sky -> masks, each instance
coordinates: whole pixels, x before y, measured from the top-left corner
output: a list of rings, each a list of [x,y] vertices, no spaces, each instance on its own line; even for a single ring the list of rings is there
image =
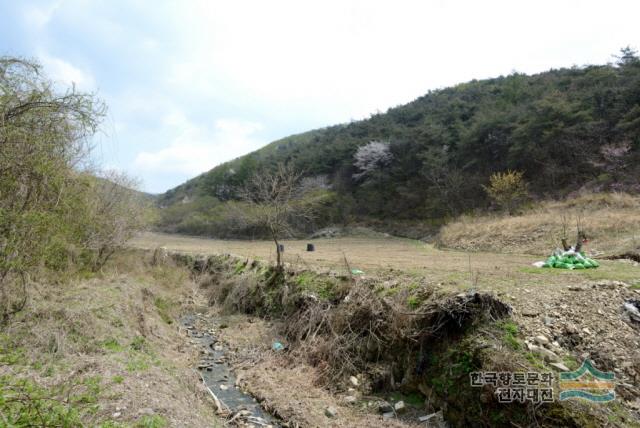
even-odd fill
[[[410,101],[432,90],[467,81],[519,72],[534,73],[554,68],[609,63],[622,46],[640,47],[637,19],[640,14],[640,1],[521,0],[446,1],[372,0],[226,0],[139,0],[62,0],[56,1],[0,0],[0,54],[35,58],[43,65],[45,73],[62,87],[73,83],[82,91],[93,92],[108,104],[109,112],[96,139],[95,159],[103,168],[121,170],[140,179],[143,191],[161,193],[219,164],[255,150],[276,139],[307,130],[360,119]]]

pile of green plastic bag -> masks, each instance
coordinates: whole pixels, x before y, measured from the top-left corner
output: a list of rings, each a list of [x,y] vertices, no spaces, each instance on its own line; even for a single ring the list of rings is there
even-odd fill
[[[596,268],[600,265],[596,261],[585,256],[584,252],[576,252],[571,250],[566,252],[557,251],[548,258],[542,267],[548,268],[571,269],[581,269]]]

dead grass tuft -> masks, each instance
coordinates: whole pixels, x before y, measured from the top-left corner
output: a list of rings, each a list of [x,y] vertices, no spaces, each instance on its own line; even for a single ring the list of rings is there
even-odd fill
[[[295,344],[294,354],[320,369],[318,383],[325,385],[331,385],[352,374],[376,370],[380,363],[399,366],[399,370],[415,369],[415,362],[426,347],[451,335],[461,335],[474,323],[506,317],[510,312],[510,308],[489,295],[475,293],[470,295],[453,297],[436,293],[431,290],[424,293],[425,302],[421,305],[419,311],[410,311],[402,303],[404,299],[381,297],[368,287],[356,284],[338,305],[307,298],[298,310],[289,315],[284,324],[284,330],[288,340]],[[387,387],[393,380],[382,382]]]

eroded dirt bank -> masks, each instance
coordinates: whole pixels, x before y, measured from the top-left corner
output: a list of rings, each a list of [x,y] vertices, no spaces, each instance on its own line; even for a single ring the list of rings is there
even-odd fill
[[[228,256],[197,256],[173,254],[175,260],[189,267],[208,301],[206,315],[217,324],[218,339],[229,351],[227,358],[235,370],[239,387],[255,396],[268,411],[280,418],[283,426],[596,426],[631,426],[638,425],[636,375],[637,359],[633,346],[637,329],[617,311],[617,301],[636,294],[629,286],[610,282],[582,286],[580,291],[565,290],[561,293],[582,293],[583,299],[606,296],[612,303],[600,310],[604,316],[595,332],[613,327],[628,334],[621,343],[627,364],[617,367],[616,402],[592,404],[583,401],[500,403],[493,386],[475,387],[470,386],[470,374],[477,372],[545,372],[557,377],[561,371],[573,369],[585,353],[601,365],[596,341],[584,331],[583,322],[572,328],[568,323],[580,314],[581,306],[568,310],[567,298],[552,305],[544,298],[513,302],[510,295],[496,296],[471,290],[456,293],[446,292],[418,278],[398,274],[368,278],[337,273],[287,270],[280,272],[260,262]],[[274,350],[275,342],[283,344],[284,350]]]

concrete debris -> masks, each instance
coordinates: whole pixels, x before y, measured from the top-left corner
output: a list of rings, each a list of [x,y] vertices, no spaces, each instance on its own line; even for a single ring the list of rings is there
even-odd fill
[[[395,415],[394,412],[386,412],[382,414],[383,419],[386,420],[393,418],[394,418]]]
[[[563,364],[558,362],[554,362],[550,363],[551,366],[559,370],[559,371],[566,372],[570,371],[570,369]]]
[[[345,402],[349,404],[353,404],[357,402],[357,397],[353,396],[345,396],[344,399]]]
[[[419,417],[418,420],[421,422],[426,422],[426,427],[437,428],[444,428],[448,427],[448,423],[444,420],[443,411],[439,410],[438,412],[433,413],[426,416]]]
[[[636,322],[640,322],[640,312],[639,308],[640,304],[640,301],[631,299],[626,301],[623,305],[623,307],[630,319]]]
[[[548,345],[550,342],[548,338],[546,336],[542,335],[539,335],[534,338],[534,340],[535,342],[540,345]]]
[[[552,351],[540,346],[535,345],[531,345],[528,347],[530,351],[539,355],[546,361],[549,362],[556,362],[560,361],[560,359],[557,354],[556,354]]]
[[[385,402],[380,402],[378,408],[380,413],[384,413],[393,412],[394,409],[393,408],[389,403]]]
[[[577,334],[578,332],[577,328],[574,324],[570,323],[567,323],[564,328],[565,332],[568,334]]]
[[[332,418],[336,417],[337,415],[337,410],[335,407],[331,406],[328,407],[324,409],[326,410],[324,412],[327,417]]]
[[[355,387],[357,387],[359,385],[359,381],[358,380],[355,376],[351,376],[349,379],[350,383]]]

